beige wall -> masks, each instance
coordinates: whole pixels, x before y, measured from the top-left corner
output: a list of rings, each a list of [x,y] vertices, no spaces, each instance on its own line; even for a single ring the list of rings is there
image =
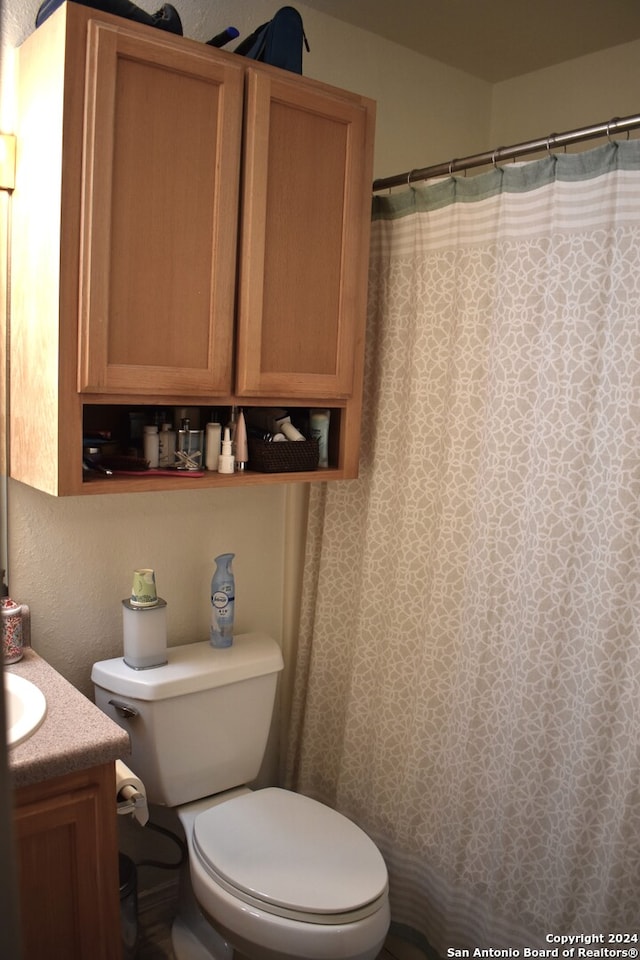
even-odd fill
[[[155,567],[160,594],[167,600],[170,643],[182,643],[208,636],[209,582],[216,553],[236,552],[238,629],[266,629],[282,642],[289,665],[292,661],[306,490],[302,485],[271,486],[260,489],[55,499],[10,481],[8,514],[10,589],[15,598],[31,605],[34,647],[78,687],[91,696],[90,673],[92,661],[121,654],[121,600],[128,592],[132,570],[139,565]],[[640,107],[640,75],[637,70],[640,42],[491,87],[487,84],[299,5],[312,49],[305,57],[305,74],[370,96],[378,102],[375,172],[377,178],[620,115],[637,112]],[[245,35],[279,6],[271,0],[215,0],[176,0],[187,36],[205,40],[230,23]],[[14,123],[13,77],[15,48],[31,31],[38,0],[5,0],[0,5],[0,130],[11,131]],[[0,204],[0,252],[6,239],[6,208]],[[158,8],[157,0],[139,0],[139,5],[150,11]],[[275,755],[267,767],[267,778],[275,772]],[[0,342],[5,304],[0,301]]]
[[[640,114],[640,41],[635,41],[495,85],[493,93],[492,117],[489,146],[512,144],[606,121],[613,118]]]
[[[168,602],[168,636],[172,645],[208,636],[209,584],[215,554],[227,551],[236,552],[237,629],[267,629],[283,644],[289,663],[294,631],[305,495],[302,485],[271,486],[244,492],[235,490],[56,499],[9,481],[9,582],[11,594],[31,606],[34,647],[83,692],[91,695],[90,670],[94,660],[121,655],[121,600],[129,590],[132,570],[139,565],[155,568],[159,592]],[[305,56],[305,74],[373,96],[379,103],[376,174],[391,173],[429,155],[436,159],[442,149],[473,149],[489,123],[490,86],[302,7],[312,52]],[[185,35],[205,40],[230,23],[237,25],[243,35],[270,16],[275,4],[256,0],[240,5],[224,0],[211,4],[196,0],[179,0]],[[14,114],[12,96],[13,50],[31,31],[36,4],[31,0],[6,0],[3,7],[1,128],[10,130]],[[142,1],[139,6],[154,11],[158,3]]]
[[[156,568],[160,594],[167,600],[170,643],[180,643],[207,636],[209,580],[215,554],[225,551],[236,552],[239,629],[266,628],[289,650],[293,640],[305,490],[298,485],[237,491],[92,497],[57,500],[10,481],[8,513],[10,589],[15,598],[31,605],[34,646],[80,689],[90,694],[89,672],[94,659],[119,655],[121,648],[121,600],[127,593],[133,568],[142,565]],[[305,74],[369,95],[378,101],[375,176],[382,176],[488,149],[494,146],[636,110],[640,104],[636,64],[640,47],[636,43],[492,87],[482,81],[301,6],[312,53],[305,55]],[[205,40],[232,22],[244,33],[270,17],[277,4],[261,0],[239,4],[233,0],[178,0],[186,36]],[[0,129],[11,130],[14,114],[12,93],[13,49],[32,31],[36,0],[5,0],[2,6]],[[157,0],[140,0],[146,10],[157,9]]]
[[[280,638],[282,626],[285,487],[277,486],[255,489],[251,494],[227,488],[215,491],[120,495],[56,499],[17,482],[10,482],[9,552],[11,593],[30,605],[34,648],[77,686],[88,694],[90,666],[95,660],[122,654],[122,599],[129,595],[133,569],[143,566],[155,568],[158,593],[167,601],[167,630],[172,645],[209,637],[209,588],[216,554],[234,551],[237,593],[236,624],[239,632],[260,627]]]
[[[304,13],[305,28],[308,33],[312,53],[305,55],[304,70],[307,75],[372,97],[377,103],[377,132],[375,150],[374,177],[383,177],[452,156],[459,156],[475,151],[486,138],[490,123],[491,85],[405,48],[306,9]]]
[[[378,102],[378,135],[376,139],[375,176],[383,176],[414,165],[417,156],[434,162],[453,151],[460,153],[475,149],[479,138],[484,139],[490,121],[491,85],[419,55],[297,3],[302,14],[311,50],[304,54],[304,74],[370,96]],[[175,0],[186,36],[204,41],[228,25],[234,24],[243,36],[270,17],[280,4],[273,0],[215,0]],[[0,75],[0,126],[9,129],[14,118],[12,50],[31,32],[39,0],[3,0],[0,9],[2,71]],[[149,12],[158,8],[157,0],[137,0],[137,5]]]

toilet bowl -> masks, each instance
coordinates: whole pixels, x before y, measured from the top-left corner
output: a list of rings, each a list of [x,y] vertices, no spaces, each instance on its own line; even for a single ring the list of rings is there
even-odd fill
[[[254,791],[234,791],[231,799],[212,798],[180,807],[177,812],[185,830],[189,851],[190,881],[195,899],[220,934],[251,960],[375,960],[381,949],[390,924],[386,866],[376,846],[351,820],[312,799],[277,788]],[[180,919],[173,944],[179,960],[192,960],[188,951],[180,957]],[[209,944],[207,956],[222,960],[233,954],[216,953]]]
[[[130,734],[131,752],[126,762],[145,785],[149,803],[173,807],[184,827],[190,857],[182,872],[179,914],[171,932],[177,960],[231,960],[240,954],[250,960],[375,960],[382,946],[390,923],[386,865],[372,840],[351,820],[313,799],[275,787],[252,791],[246,786],[257,778],[265,750],[283,655],[272,637],[256,633],[235,637],[232,647],[214,650],[207,641],[167,649],[167,663],[147,670],[134,670],[120,658],[93,664],[92,675],[97,705]]]

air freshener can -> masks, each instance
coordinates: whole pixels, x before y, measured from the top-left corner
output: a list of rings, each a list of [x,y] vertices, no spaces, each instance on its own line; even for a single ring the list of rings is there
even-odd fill
[[[211,614],[210,643],[217,648],[223,648],[231,646],[233,642],[234,612],[235,598],[235,583],[231,565],[235,554],[224,554],[215,558],[216,568],[211,583]]]

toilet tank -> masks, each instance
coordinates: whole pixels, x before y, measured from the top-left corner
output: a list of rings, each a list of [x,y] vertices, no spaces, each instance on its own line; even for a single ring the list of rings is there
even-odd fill
[[[120,658],[95,663],[92,669],[96,705],[129,733],[132,753],[123,759],[143,782],[150,802],[170,806],[176,806],[251,782],[258,774],[265,751],[273,710],[278,675],[283,666],[281,651],[276,642],[264,633],[237,635],[231,648],[214,649],[208,641],[168,648],[168,664],[144,670],[134,670]]]

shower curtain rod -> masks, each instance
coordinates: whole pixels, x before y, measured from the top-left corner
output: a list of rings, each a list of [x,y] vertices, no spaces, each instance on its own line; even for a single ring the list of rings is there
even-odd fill
[[[604,136],[610,137],[621,132],[627,132],[640,127],[640,114],[615,119],[559,134],[553,133],[546,137],[506,147],[499,147],[495,150],[418,169],[374,181],[373,192],[397,186],[407,186],[413,181],[429,179],[433,177],[451,175],[455,172],[489,164],[495,165],[500,161],[514,158],[530,153],[546,150],[550,152],[554,148]]]

